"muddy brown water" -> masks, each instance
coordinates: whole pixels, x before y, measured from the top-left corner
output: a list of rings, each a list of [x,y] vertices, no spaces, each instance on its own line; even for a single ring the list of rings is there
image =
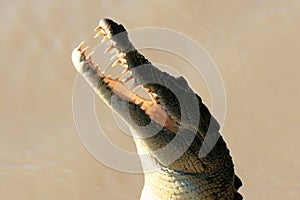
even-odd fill
[[[163,27],[183,32],[205,47],[218,67],[224,82],[227,97],[226,118],[222,133],[227,142],[234,160],[237,173],[243,181],[244,185],[240,190],[246,199],[298,199],[300,194],[299,128],[300,94],[299,84],[300,64],[300,25],[300,5],[299,1],[200,1],[88,1],[4,1],[0,1],[1,23],[0,123],[0,198],[12,200],[23,199],[71,199],[75,200],[88,199],[138,199],[143,185],[143,176],[139,174],[122,173],[105,166],[91,156],[81,142],[75,128],[72,112],[72,93],[76,72],[72,66],[70,57],[71,51],[82,39],[94,45],[98,43],[92,40],[93,30],[99,19],[106,16],[124,24],[129,29],[150,26]],[[183,69],[184,62],[155,51],[144,51],[153,62],[167,64],[172,66],[186,77],[209,106],[210,99],[206,88],[192,70]],[[134,152],[135,148],[131,138],[119,131],[111,117],[103,117],[103,113],[111,113],[100,100],[96,100],[96,110],[99,121],[107,128],[106,132],[111,141],[121,148]]]

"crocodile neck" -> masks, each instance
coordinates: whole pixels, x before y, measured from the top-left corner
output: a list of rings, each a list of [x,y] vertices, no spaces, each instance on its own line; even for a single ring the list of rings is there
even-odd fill
[[[235,199],[235,195],[237,195],[236,190],[234,186],[236,177],[234,173],[232,160],[226,147],[224,140],[220,137],[216,145],[209,155],[201,160],[201,162],[193,162],[194,154],[189,150],[179,159],[170,166],[166,167],[161,165],[152,154],[144,140],[134,138],[138,153],[139,153],[142,165],[145,172],[145,182],[140,200],[158,200],[167,199],[171,200],[186,199],[193,199],[197,200],[202,199],[221,199],[230,200]],[[220,165],[220,161],[225,164]],[[187,168],[189,172],[185,172]],[[155,169],[152,172],[151,169]]]

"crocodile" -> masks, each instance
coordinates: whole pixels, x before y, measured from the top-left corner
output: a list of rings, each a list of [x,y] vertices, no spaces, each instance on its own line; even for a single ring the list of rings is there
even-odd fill
[[[175,77],[157,68],[136,49],[130,40],[127,32],[123,25],[119,24],[108,18],[102,18],[95,29],[96,33],[95,38],[103,37],[102,42],[107,42],[109,46],[106,51],[115,52],[113,66],[119,65],[124,68],[123,75],[119,75],[114,78],[110,75],[105,75],[98,65],[93,63],[92,54],[87,55],[87,48],[83,48],[84,42],[80,43],[72,52],[72,62],[77,71],[89,84],[102,100],[122,118],[134,132],[134,139],[138,153],[147,153],[148,157],[143,164],[148,163],[157,170],[144,174],[145,181],[140,200],[162,200],[195,199],[211,200],[215,199],[234,200],[244,199],[238,190],[242,185],[242,180],[234,173],[234,165],[228,147],[220,134],[216,143],[205,157],[198,156],[205,137],[209,132],[219,134],[220,127],[217,121],[211,114],[198,95],[193,91],[183,76]],[[132,79],[135,86],[141,86],[147,93],[149,97],[142,97],[125,84]],[[121,78],[126,75],[126,78]]]

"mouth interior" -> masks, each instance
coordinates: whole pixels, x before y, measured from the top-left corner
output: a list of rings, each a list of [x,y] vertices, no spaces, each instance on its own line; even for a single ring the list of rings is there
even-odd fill
[[[167,114],[162,108],[162,107],[159,103],[154,97],[152,93],[146,90],[151,99],[147,99],[140,96],[125,86],[125,84],[121,81],[117,79],[113,79],[102,74],[103,81],[105,82],[108,88],[112,90],[112,92],[120,98],[124,100],[132,103],[139,106],[151,120],[153,120],[157,123],[171,131],[175,133],[178,131],[178,126]]]
[[[159,124],[163,127],[174,133],[178,132],[178,124],[171,119],[164,110],[152,92],[146,89],[147,94],[149,95],[150,99],[143,98],[125,86],[124,82],[120,81],[118,76],[113,79],[109,76],[104,75],[104,73],[99,73],[99,69],[94,65],[90,56],[86,59],[85,53],[86,49],[82,49],[82,42],[77,49],[81,54],[81,60],[87,62],[91,68],[95,70],[106,84],[109,89],[116,95],[120,98],[124,100],[132,103],[139,106],[145,113],[149,118]],[[111,36],[112,35],[109,30],[110,24],[104,19],[99,21],[99,26],[95,27],[95,31],[99,31],[94,38],[101,37],[99,36],[104,36],[101,42],[109,41],[107,42],[111,43],[105,53],[112,50],[116,52],[116,54],[114,57],[118,58],[112,65],[112,67],[119,65],[123,66],[125,68],[122,74],[128,73],[129,71],[126,59],[124,54],[119,51],[116,47],[112,45]],[[130,76],[130,80],[135,77]],[[129,80],[127,78],[125,82]]]

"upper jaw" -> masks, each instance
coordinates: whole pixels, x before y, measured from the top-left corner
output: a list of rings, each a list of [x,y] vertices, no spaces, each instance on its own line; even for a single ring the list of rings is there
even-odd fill
[[[142,85],[146,89],[148,93],[157,104],[167,105],[163,107],[170,113],[176,113],[176,118],[174,114],[172,116],[176,121],[176,123],[180,123],[180,115],[178,111],[178,104],[174,103],[175,108],[168,102],[177,102],[176,95],[166,95],[164,93],[157,93],[158,91],[164,91],[161,85],[165,86],[170,89],[175,91],[179,91],[179,93],[185,93],[185,90],[179,90],[177,87],[181,86],[185,88],[189,88],[187,83],[183,84],[176,78],[170,75],[159,70],[154,66],[141,54],[136,50],[128,38],[128,34],[125,28],[120,24],[118,24],[109,19],[104,18],[99,21],[99,25],[95,29],[95,31],[100,31],[95,35],[95,39],[100,36],[104,36],[101,42],[107,41],[111,44],[106,51],[117,51],[117,55],[121,58],[112,65],[119,64],[125,66],[125,68],[131,72],[131,77],[133,77],[136,85]],[[153,84],[147,84],[149,83],[155,83]]]
[[[100,19],[99,24],[95,29],[95,31],[102,30],[106,33],[108,38],[111,39],[112,36],[122,32],[126,32],[127,33],[125,28],[124,28],[122,24],[118,24],[111,20],[106,18],[102,18],[104,19]]]
[[[100,19],[99,24],[94,30],[99,32],[93,37],[96,38],[102,36],[104,36],[101,42],[103,42],[109,40],[110,43],[112,47],[113,47],[119,51],[119,53],[123,53],[125,54],[135,49],[132,44],[129,40],[127,31],[126,30],[122,24],[118,24],[111,20],[106,18],[102,19]]]

